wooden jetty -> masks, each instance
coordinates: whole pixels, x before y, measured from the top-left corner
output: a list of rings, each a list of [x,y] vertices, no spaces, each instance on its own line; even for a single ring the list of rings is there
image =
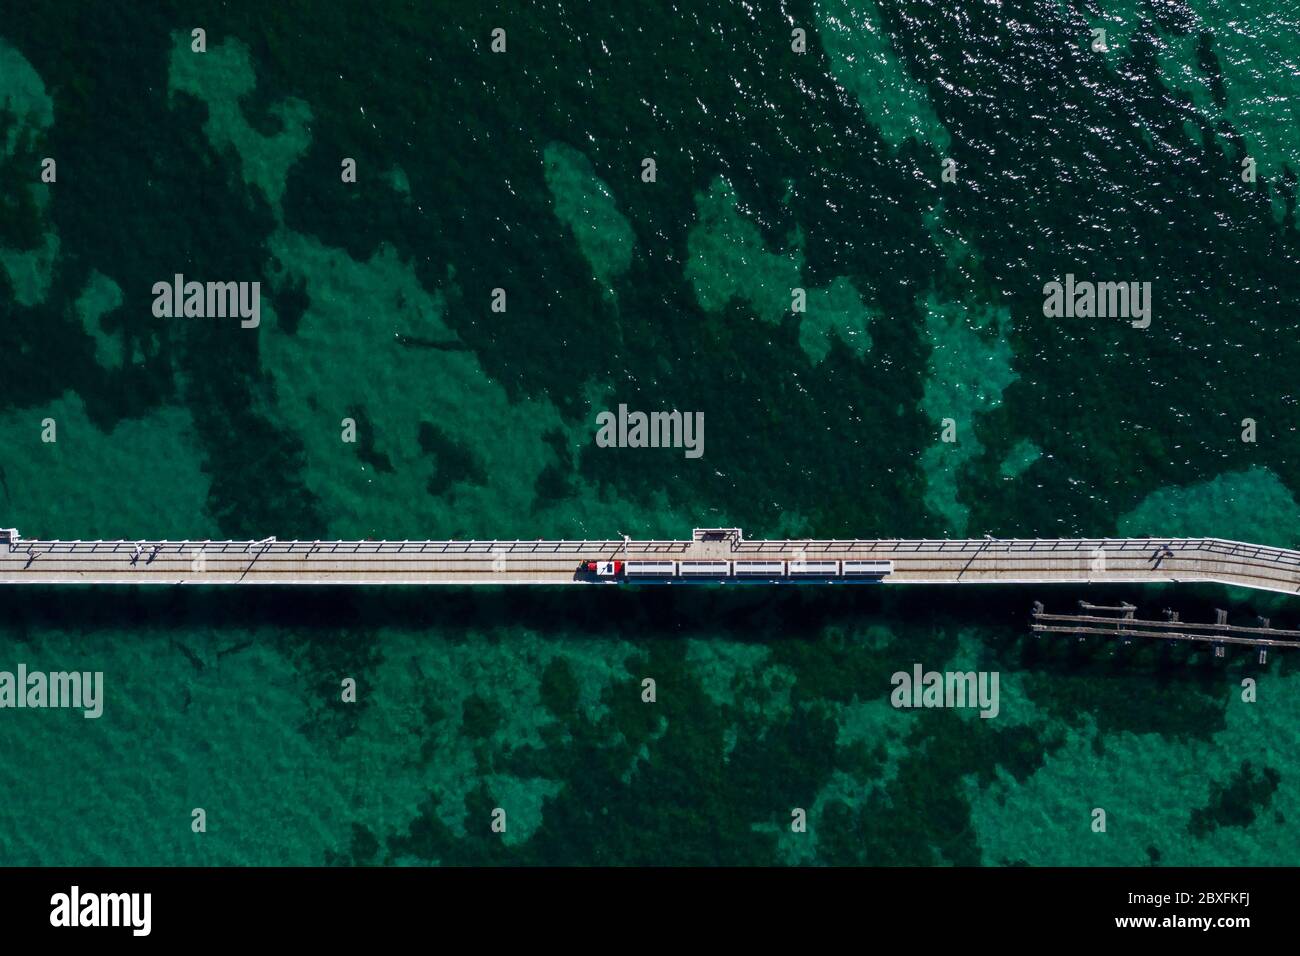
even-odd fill
[[[1129,604],[1106,607],[1078,601],[1082,614],[1046,614],[1043,603],[1035,601],[1031,615],[1031,632],[1077,635],[1081,639],[1090,636],[1118,638],[1129,644],[1133,638],[1141,638],[1209,644],[1214,647],[1216,657],[1224,657],[1224,647],[1231,645],[1251,646],[1259,649],[1259,663],[1267,663],[1267,649],[1300,647],[1300,630],[1273,628],[1268,618],[1259,618],[1260,627],[1228,624],[1226,611],[1216,609],[1216,623],[1181,622],[1178,612],[1166,609],[1164,620],[1144,620],[1133,617],[1137,607]]]

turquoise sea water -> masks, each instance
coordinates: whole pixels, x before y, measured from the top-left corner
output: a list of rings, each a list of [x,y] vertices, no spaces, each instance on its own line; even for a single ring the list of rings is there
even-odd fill
[[[1300,15],[1281,2],[1032,2],[537,3],[21,4],[0,0],[0,521],[42,538],[683,537],[695,526],[742,526],[750,537],[1217,535],[1277,545],[1300,545],[1300,442],[1296,414]],[[1294,658],[1038,641],[1025,635],[1029,603],[1070,606],[1078,590],[704,589],[684,591],[8,591],[0,595],[0,669],[103,670],[107,702],[98,721],[71,711],[0,711],[0,864],[230,863],[1293,864],[1300,858],[1300,678]],[[595,447],[595,414],[618,405],[703,411],[706,454]],[[1000,673],[1000,715],[892,709],[890,675],[912,667]],[[1152,323],[1043,317],[1042,285],[1067,274],[1153,283]],[[154,317],[152,285],[174,276],[262,282],[262,324]],[[1086,595],[1207,619],[1215,606],[1297,627],[1296,600],[1219,590],[1143,588]]]

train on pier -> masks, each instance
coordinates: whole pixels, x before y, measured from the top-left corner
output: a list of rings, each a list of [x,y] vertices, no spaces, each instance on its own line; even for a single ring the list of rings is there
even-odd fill
[[[683,579],[865,579],[882,579],[893,572],[893,562],[878,560],[816,560],[794,561],[758,559],[742,560],[694,560],[642,559],[629,560],[585,561],[578,568],[580,575],[603,579],[626,580]]]

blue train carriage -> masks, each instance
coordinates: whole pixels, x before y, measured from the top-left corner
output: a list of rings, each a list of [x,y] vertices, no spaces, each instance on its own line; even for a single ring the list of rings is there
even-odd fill
[[[673,578],[677,576],[678,562],[670,560],[638,560],[625,562],[624,567],[625,574],[628,579],[654,579]]]
[[[841,573],[841,564],[838,560],[788,561],[788,575],[792,578],[838,577]]]
[[[880,579],[893,572],[893,562],[878,560],[846,560],[842,562],[843,577],[870,578]]]
[[[732,576],[732,562],[727,560],[684,560],[679,562],[679,577],[684,578],[726,578]]]

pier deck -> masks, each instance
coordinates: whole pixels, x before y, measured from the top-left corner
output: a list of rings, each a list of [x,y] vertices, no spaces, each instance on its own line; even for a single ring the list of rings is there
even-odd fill
[[[697,530],[689,540],[433,541],[62,541],[21,538],[16,534],[0,534],[0,584],[65,584],[490,585],[607,583],[577,573],[580,562],[610,560],[842,560],[893,561],[893,570],[883,581],[890,584],[1087,584],[1210,582],[1291,594],[1300,592],[1300,552],[1211,538],[906,540],[745,540],[737,529],[726,533]]]

